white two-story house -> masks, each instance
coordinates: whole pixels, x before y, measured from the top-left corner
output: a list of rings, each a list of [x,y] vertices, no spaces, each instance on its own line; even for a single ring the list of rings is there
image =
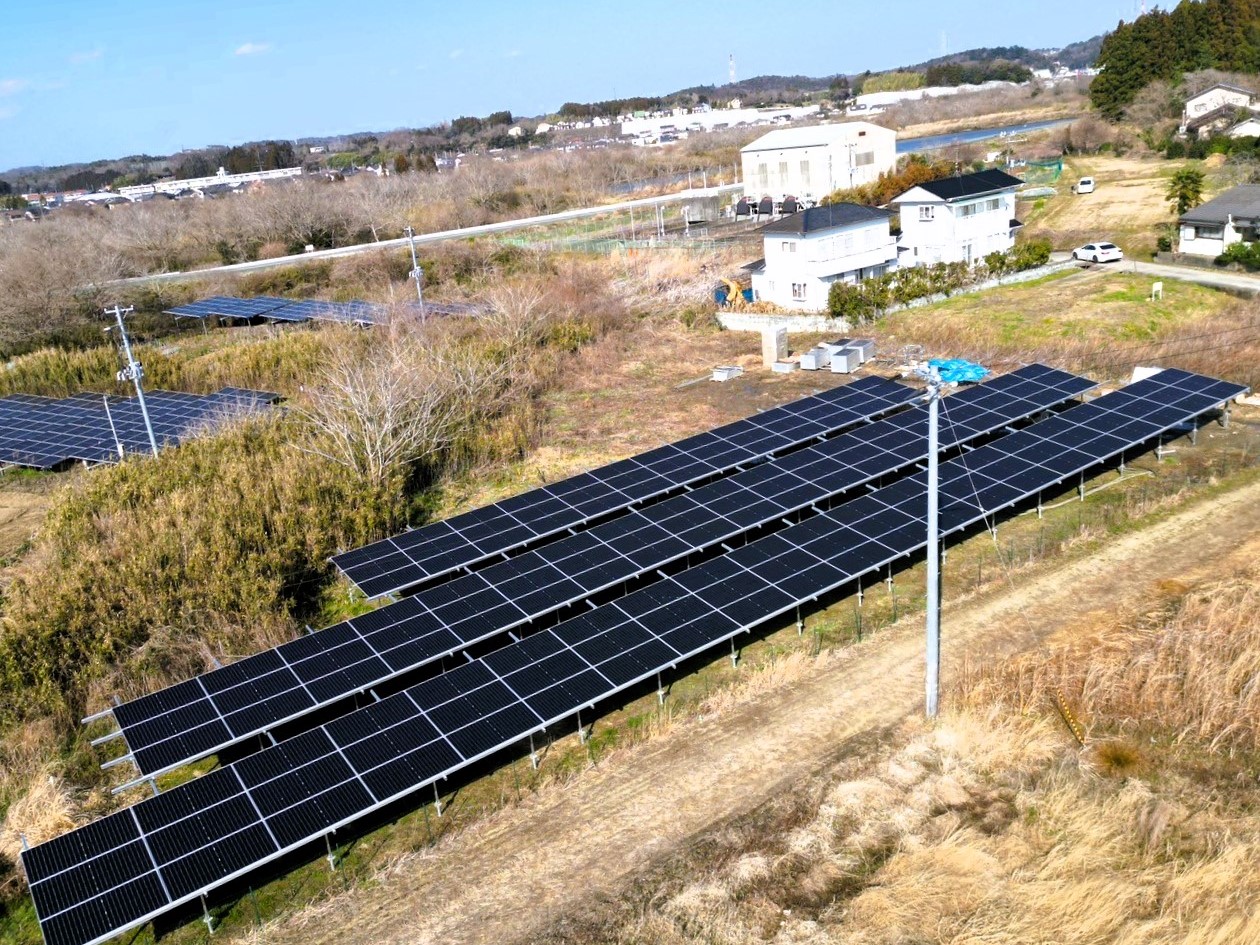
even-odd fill
[[[786,309],[820,310],[826,307],[831,284],[841,280],[853,283],[888,271],[897,265],[897,243],[890,230],[888,211],[847,203],[811,208],[785,217],[762,228],[765,259],[752,267],[752,286],[755,300],[769,302]]]
[[[1015,217],[1016,190],[1024,184],[1021,180],[1003,171],[994,169],[951,177],[918,185],[891,202],[900,210],[902,234],[898,245],[901,251],[899,264],[903,267],[949,262],[976,263],[992,252],[1011,250],[1017,229],[1023,225]]]

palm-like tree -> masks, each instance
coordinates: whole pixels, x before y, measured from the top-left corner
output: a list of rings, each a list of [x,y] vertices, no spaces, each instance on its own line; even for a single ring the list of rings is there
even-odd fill
[[[1167,200],[1175,205],[1176,212],[1179,217],[1203,202],[1203,193],[1204,175],[1202,171],[1192,167],[1186,167],[1178,171],[1172,176],[1166,196]]]

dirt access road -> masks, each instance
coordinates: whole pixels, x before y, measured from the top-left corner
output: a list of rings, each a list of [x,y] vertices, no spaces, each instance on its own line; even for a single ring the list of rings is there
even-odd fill
[[[922,706],[921,622],[909,621],[814,667],[790,687],[774,691],[703,720],[688,723],[609,760],[564,787],[551,787],[406,863],[371,888],[358,889],[249,936],[248,941],[302,945],[546,942],[554,920],[598,898],[615,897],[632,877],[705,830],[751,810],[779,792],[790,791],[836,760],[846,740],[899,722]],[[1260,484],[1259,480],[1222,495],[1203,498],[1142,529],[1108,541],[1098,551],[1055,565],[986,596],[946,608],[945,630],[947,655],[999,656],[1033,648],[1054,635],[1096,625],[1109,614],[1142,609],[1159,597],[1162,581],[1192,586],[1234,562],[1253,560],[1260,547]]]

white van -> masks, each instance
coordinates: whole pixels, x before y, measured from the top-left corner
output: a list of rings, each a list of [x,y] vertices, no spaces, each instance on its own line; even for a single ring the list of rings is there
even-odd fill
[[[1082,177],[1073,187],[1073,192],[1079,195],[1093,193],[1095,189],[1095,180],[1091,177]]]

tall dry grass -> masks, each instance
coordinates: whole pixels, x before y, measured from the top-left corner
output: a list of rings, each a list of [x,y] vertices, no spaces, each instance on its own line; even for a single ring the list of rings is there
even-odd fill
[[[1260,942],[1259,825],[1252,814],[1260,795],[1254,779],[1260,724],[1260,632],[1254,571],[1196,592],[1129,627],[1043,654],[972,668],[954,692],[939,724],[911,723],[884,748],[847,762],[804,819],[781,821],[759,815],[728,828],[707,864],[698,851],[687,869],[668,871],[610,919],[597,909],[565,937],[568,942],[752,945],[764,941],[901,945],[912,942],[1084,945],[1218,945]],[[1082,753],[1052,706],[1059,692],[1091,720],[1090,746]],[[1122,770],[1101,763],[1098,748],[1129,737],[1143,758]]]

